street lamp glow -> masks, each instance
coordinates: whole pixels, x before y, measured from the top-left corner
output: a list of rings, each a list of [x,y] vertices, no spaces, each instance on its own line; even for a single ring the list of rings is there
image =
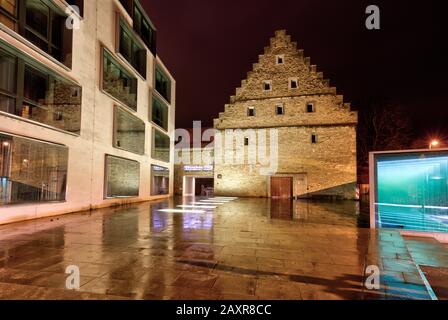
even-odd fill
[[[438,140],[432,140],[430,144],[430,149],[432,149],[438,147],[440,143]]]

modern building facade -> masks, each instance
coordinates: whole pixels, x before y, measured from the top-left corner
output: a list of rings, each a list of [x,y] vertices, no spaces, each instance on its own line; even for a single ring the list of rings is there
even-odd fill
[[[316,66],[310,65],[310,61],[284,31],[277,31],[253,68],[231,98],[224,111],[214,123],[215,128],[224,137],[226,130],[238,130],[238,134],[243,136],[244,149],[246,157],[255,151],[249,146],[259,144],[260,133],[265,130],[275,129],[278,134],[278,162],[276,170],[268,174],[260,174],[261,163],[230,164],[223,161],[215,164],[215,195],[258,197],[281,197],[285,198],[302,197],[327,197],[349,199],[355,199],[356,191],[356,138],[357,112],[351,110],[350,104],[344,103],[343,96],[337,94],[335,88],[329,86],[329,81],[323,79],[323,74],[316,71]],[[224,154],[235,153],[240,146],[237,142],[229,146],[223,139],[219,142],[215,139],[215,152],[219,145]],[[267,138],[267,149],[274,147]]]
[[[65,1],[61,0],[4,0],[0,4],[0,224],[84,210],[169,197],[173,194],[173,147],[175,105],[175,81],[156,53],[156,30],[138,0]]]

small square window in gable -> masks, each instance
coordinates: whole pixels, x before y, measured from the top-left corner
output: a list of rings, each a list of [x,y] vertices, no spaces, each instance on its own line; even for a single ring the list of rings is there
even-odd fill
[[[254,117],[255,115],[255,108],[253,107],[249,107],[247,110],[247,116],[250,117]]]
[[[299,84],[298,83],[298,79],[296,78],[291,78],[289,81],[289,88],[292,89],[297,89]]]
[[[284,64],[285,60],[285,59],[284,55],[276,55],[276,63],[277,65],[281,65]]]
[[[263,81],[263,90],[266,91],[271,91],[272,89],[272,81],[268,80],[264,80],[266,81]]]

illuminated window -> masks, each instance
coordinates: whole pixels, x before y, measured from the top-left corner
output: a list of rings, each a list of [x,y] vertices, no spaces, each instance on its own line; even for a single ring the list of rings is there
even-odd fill
[[[129,197],[135,197],[139,195],[140,173],[140,166],[139,162],[122,158],[106,155],[106,187],[105,194],[106,198]]]
[[[107,50],[103,47],[103,85],[102,89],[109,94],[114,97],[128,107],[135,111],[137,110],[137,79],[130,74]]]
[[[170,162],[170,140],[169,136],[166,135],[160,131],[154,128],[153,131],[152,157],[152,158],[158,160],[165,162]]]
[[[114,141],[114,146],[118,148],[138,154],[144,154],[145,150],[145,123],[137,117],[136,117],[122,108],[116,106],[115,110]]]
[[[0,134],[0,205],[60,201],[64,201],[66,196],[68,153],[68,149],[64,146],[43,142],[37,140],[3,134]]]
[[[2,72],[2,76],[0,76],[0,110],[12,114],[66,131],[79,134],[81,126],[81,112],[82,90],[80,86],[65,79],[33,60],[24,60],[18,57],[12,48],[10,52],[0,49],[0,65]],[[9,48],[5,44],[5,49]]]
[[[161,166],[152,165],[151,168],[151,175],[152,179],[151,188],[151,194],[152,196],[161,195],[168,195],[169,193],[169,179],[170,173],[168,168],[160,167]]]

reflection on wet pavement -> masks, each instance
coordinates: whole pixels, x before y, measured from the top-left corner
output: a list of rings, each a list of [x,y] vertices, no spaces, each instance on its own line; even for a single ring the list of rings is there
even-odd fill
[[[0,227],[0,298],[7,299],[253,299],[431,299],[415,264],[448,267],[447,246],[439,243],[404,238],[395,230],[372,231],[361,227],[363,219],[357,202],[335,202],[277,201],[266,199],[216,199],[212,200],[185,198],[101,210],[3,226]],[[376,264],[381,270],[381,289],[377,291],[364,289],[365,268]],[[81,287],[79,291],[65,290],[65,268],[70,265],[79,266],[81,274]]]

